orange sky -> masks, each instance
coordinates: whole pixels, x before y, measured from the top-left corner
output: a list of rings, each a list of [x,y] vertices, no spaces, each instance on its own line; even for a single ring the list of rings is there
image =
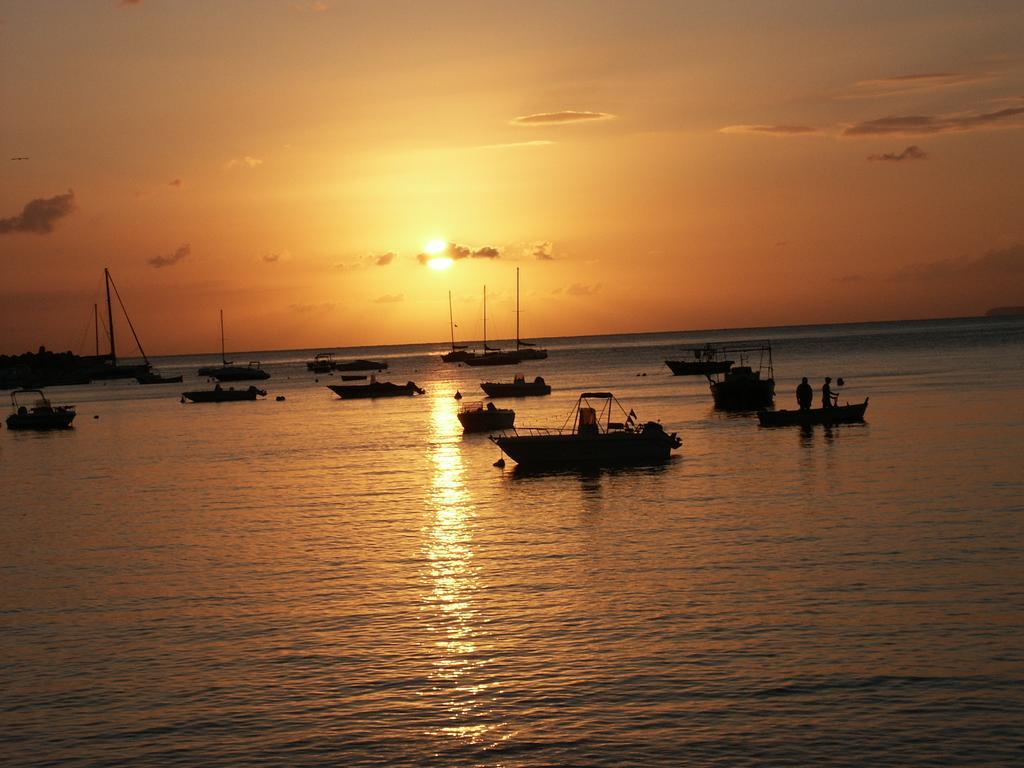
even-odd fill
[[[1019,2],[740,2],[388,3],[286,0],[70,0],[48,3],[0,1],[0,353],[17,353],[40,345],[89,353],[87,327],[108,265],[150,355],[213,350],[219,346],[217,310],[225,309],[230,347],[240,350],[434,341],[448,337],[447,291],[452,290],[460,337],[480,337],[482,285],[488,284],[489,336],[514,333],[515,267],[521,267],[524,337],[966,315],[1024,300],[1024,6]],[[433,238],[446,241],[457,258],[450,270],[434,271],[416,259]]]

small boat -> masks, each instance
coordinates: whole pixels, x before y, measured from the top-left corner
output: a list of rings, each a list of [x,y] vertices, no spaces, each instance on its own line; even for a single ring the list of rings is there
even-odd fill
[[[484,286],[483,295],[483,353],[473,353],[467,356],[462,362],[473,367],[487,366],[510,365],[518,364],[522,360],[515,353],[501,351],[500,349],[488,347],[486,335],[487,325],[486,300],[486,286]]]
[[[96,347],[95,366],[88,371],[92,380],[110,380],[135,378],[149,374],[151,366],[142,347],[123,302],[109,272],[109,268],[104,268],[104,278],[106,301],[109,351],[108,355],[99,355],[99,320],[96,306],[94,303],[94,319],[96,331]],[[111,297],[112,288],[140,352],[144,363],[126,364],[118,362]]]
[[[40,430],[69,428],[76,415],[75,406],[67,405],[53,406],[41,390],[35,389],[14,390],[11,394],[12,413],[6,419],[7,428],[12,430],[25,429]]]
[[[136,379],[138,383],[143,385],[171,383],[180,383],[184,380],[182,375],[174,376],[163,376],[156,371],[152,371],[136,374]]]
[[[740,364],[731,366],[725,373],[707,375],[715,407],[724,410],[758,410],[770,405],[774,399],[774,379],[771,344],[767,340],[725,345],[716,345],[718,353],[723,357],[734,354],[739,356]],[[756,371],[748,362],[754,354],[758,355],[758,368]]]
[[[515,420],[515,413],[513,409],[497,408],[492,402],[484,406],[482,402],[467,403],[463,402],[457,414],[459,420],[463,427],[464,432],[480,432],[495,431],[512,428]]]
[[[339,371],[354,371],[373,370],[380,371],[388,369],[388,362],[361,359],[351,361],[339,362],[333,363],[333,369]]]
[[[183,392],[182,397],[196,403],[213,403],[243,401],[255,401],[257,396],[265,397],[267,392],[252,385],[245,389],[236,390],[232,387],[224,389],[218,383],[213,389]]]
[[[490,397],[520,397],[549,395],[552,387],[546,383],[543,378],[538,376],[531,382],[527,382],[524,376],[517,374],[512,382],[485,382],[480,384],[481,389]]]
[[[222,356],[222,366],[207,366],[198,369],[198,375],[213,378],[219,381],[228,381],[265,380],[270,378],[270,374],[262,370],[259,361],[251,361],[245,366],[235,365],[226,359],[225,351],[223,310],[220,310],[220,321]]]
[[[308,370],[315,373],[327,373],[333,370],[334,363],[332,353],[317,353],[312,361],[307,361],[306,365]]]
[[[396,384],[389,382],[379,382],[371,376],[371,381],[363,385],[326,385],[342,399],[357,399],[421,395],[426,391],[418,387],[414,382],[410,381],[403,385]]]
[[[778,426],[852,423],[863,422],[869,398],[865,398],[863,402],[828,408],[816,408],[800,410],[759,410],[757,415],[761,426],[769,427]]]
[[[490,438],[508,456],[525,468],[569,465],[600,466],[656,463],[669,460],[672,450],[680,447],[681,440],[676,433],[667,434],[659,423],[651,421],[639,424],[633,411],[626,412],[610,392],[584,392],[578,399],[574,409],[560,429],[519,428]],[[622,421],[612,421],[612,417],[621,412]],[[591,400],[598,401],[598,408],[591,405]]]
[[[680,360],[664,360],[674,375],[698,375],[725,374],[733,364],[734,360],[720,359],[718,347],[708,343],[701,347],[693,348],[687,351],[692,353],[692,359]]]

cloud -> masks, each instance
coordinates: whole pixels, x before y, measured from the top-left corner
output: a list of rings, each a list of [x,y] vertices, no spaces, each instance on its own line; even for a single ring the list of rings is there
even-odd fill
[[[398,303],[404,301],[404,294],[387,294],[378,297],[373,300],[373,303],[380,304]]]
[[[992,80],[995,76],[986,72],[975,73],[937,72],[902,75],[857,81],[841,98],[852,99],[881,98],[915,92],[927,92],[952,87],[970,85]]]
[[[898,134],[914,135],[962,132],[998,127],[1017,128],[1024,127],[1024,121],[1016,121],[1012,119],[1024,114],[1024,106],[1014,106],[987,113],[961,113],[933,116],[912,115],[906,116],[889,116],[863,122],[850,126],[843,132],[843,136],[869,136]]]
[[[179,188],[184,184],[180,178],[176,178],[167,183],[168,185],[174,187]]]
[[[499,149],[547,146],[557,143],[550,140],[531,140],[533,141],[512,142],[481,145],[474,146],[470,148],[476,150]]]
[[[449,242],[444,250],[436,253],[420,253],[415,257],[420,264],[425,264],[435,258],[449,258],[453,260],[459,260],[469,258],[477,259],[481,258],[490,259],[500,258],[500,249],[492,246],[484,246],[476,249],[454,243]]]
[[[574,283],[564,290],[567,295],[578,296],[589,296],[593,295],[599,291],[601,287],[601,283],[598,283],[593,286],[579,283]]]
[[[265,160],[247,155],[239,158],[234,158],[230,160],[225,164],[225,168],[229,170],[240,167],[254,168],[263,164]]]
[[[282,250],[284,251],[272,252],[264,254],[260,257],[263,262],[268,263],[276,263],[286,261],[290,258],[290,252],[286,250]]]
[[[397,257],[397,253],[392,251],[377,254],[371,253],[355,259],[354,261],[338,262],[332,266],[336,269],[347,271],[360,270],[374,266],[378,266],[382,267],[391,264]]]
[[[390,251],[385,253],[377,255],[374,259],[375,266],[385,266],[392,263],[396,256],[395,252]]]
[[[867,158],[868,161],[890,161],[897,162],[907,160],[922,160],[928,157],[926,152],[916,145],[912,145],[905,148],[902,152],[898,153],[871,154]]]
[[[319,304],[297,303],[288,305],[288,309],[296,313],[305,314],[316,312],[328,312],[333,310],[336,305],[334,302],[324,302]]]
[[[729,125],[719,129],[720,133],[760,134],[766,134],[780,136],[805,135],[818,133],[819,129],[810,126],[792,125],[750,124]]]
[[[563,111],[540,113],[514,117],[510,122],[515,125],[533,126],[546,125],[557,125],[576,122],[612,119],[616,116],[610,113],[589,111],[563,110]]]
[[[549,241],[542,241],[534,244],[532,250],[532,255],[535,259],[542,260],[553,260],[552,249],[552,243]]]
[[[22,232],[40,234],[47,234],[52,232],[57,221],[75,211],[74,194],[72,190],[65,194],[52,197],[35,199],[26,204],[20,214],[9,218],[0,219],[0,234],[16,232]]]
[[[147,259],[147,263],[155,268],[162,268],[174,265],[189,255],[191,252],[190,244],[184,244],[171,254],[163,255],[158,255]]]
[[[978,257],[964,257],[926,262],[912,265],[894,274],[894,280],[961,280],[981,278],[1003,281],[1011,279],[1024,279],[1024,244],[1016,243],[1005,248],[990,250]]]

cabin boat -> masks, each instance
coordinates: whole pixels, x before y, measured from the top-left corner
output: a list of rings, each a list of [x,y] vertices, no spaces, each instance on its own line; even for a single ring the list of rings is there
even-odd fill
[[[775,386],[771,345],[769,341],[755,341],[732,344],[716,345],[717,353],[724,359],[731,356],[738,356],[740,364],[731,366],[728,370],[720,374],[706,374],[708,379],[715,407],[724,410],[753,410],[762,409],[773,403]],[[752,365],[754,356],[757,356],[757,370]]]
[[[308,370],[315,373],[328,373],[333,370],[333,353],[317,353],[312,361],[307,361],[306,365]]]
[[[511,409],[498,408],[492,403],[473,402],[469,403],[463,401],[458,412],[457,417],[462,425],[464,432],[484,432],[495,431],[512,428],[515,420],[515,411]]]
[[[5,419],[8,429],[40,430],[69,428],[76,415],[75,406],[67,405],[53,406],[40,389],[22,389],[11,392],[12,413]]]
[[[403,385],[396,384],[389,382],[378,382],[372,375],[370,382],[362,385],[327,385],[327,387],[342,399],[358,399],[421,395],[426,391],[418,387],[414,382],[410,381]]]
[[[378,371],[386,370],[388,367],[388,363],[384,361],[377,361],[362,359],[340,362],[334,362],[332,366],[334,370],[341,371],[369,371],[373,370]]]
[[[864,402],[826,408],[817,408],[797,410],[759,410],[757,415],[761,426],[769,427],[797,425],[806,426],[820,424],[838,424],[863,422],[869,398],[865,398]]]
[[[692,348],[686,351],[693,356],[689,359],[673,360],[665,360],[666,364],[674,375],[698,375],[725,374],[733,364],[734,360],[720,359],[719,347],[717,347],[709,343],[703,346]]]
[[[537,377],[528,383],[523,375],[516,374],[512,382],[484,382],[480,384],[481,389],[490,397],[521,397],[550,395],[551,388],[542,377]]]
[[[601,466],[666,462],[673,451],[681,446],[681,440],[676,433],[667,434],[659,423],[651,421],[640,424],[632,410],[627,413],[612,394],[607,392],[584,392],[579,397],[573,411],[560,428],[518,428],[490,438],[502,451],[523,468],[559,466]],[[612,421],[613,416],[622,420]]]
[[[252,385],[245,389],[236,390],[232,387],[224,389],[218,383],[213,389],[182,392],[182,403],[186,399],[194,403],[213,403],[243,401],[253,401],[260,397],[265,397],[267,392]]]

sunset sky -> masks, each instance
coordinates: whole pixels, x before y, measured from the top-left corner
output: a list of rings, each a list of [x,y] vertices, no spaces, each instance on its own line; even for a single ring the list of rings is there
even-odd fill
[[[285,0],[0,0],[0,354],[39,347],[91,353],[90,321],[108,265],[150,355],[218,349],[218,309],[224,308],[230,347],[239,350],[441,341],[448,339],[448,290],[452,290],[459,337],[480,338],[482,286],[487,285],[489,336],[514,334],[515,268],[521,268],[524,337],[974,315],[994,306],[1024,303],[1024,2],[896,2],[361,2]],[[424,264],[431,241],[454,261],[442,271]]]

